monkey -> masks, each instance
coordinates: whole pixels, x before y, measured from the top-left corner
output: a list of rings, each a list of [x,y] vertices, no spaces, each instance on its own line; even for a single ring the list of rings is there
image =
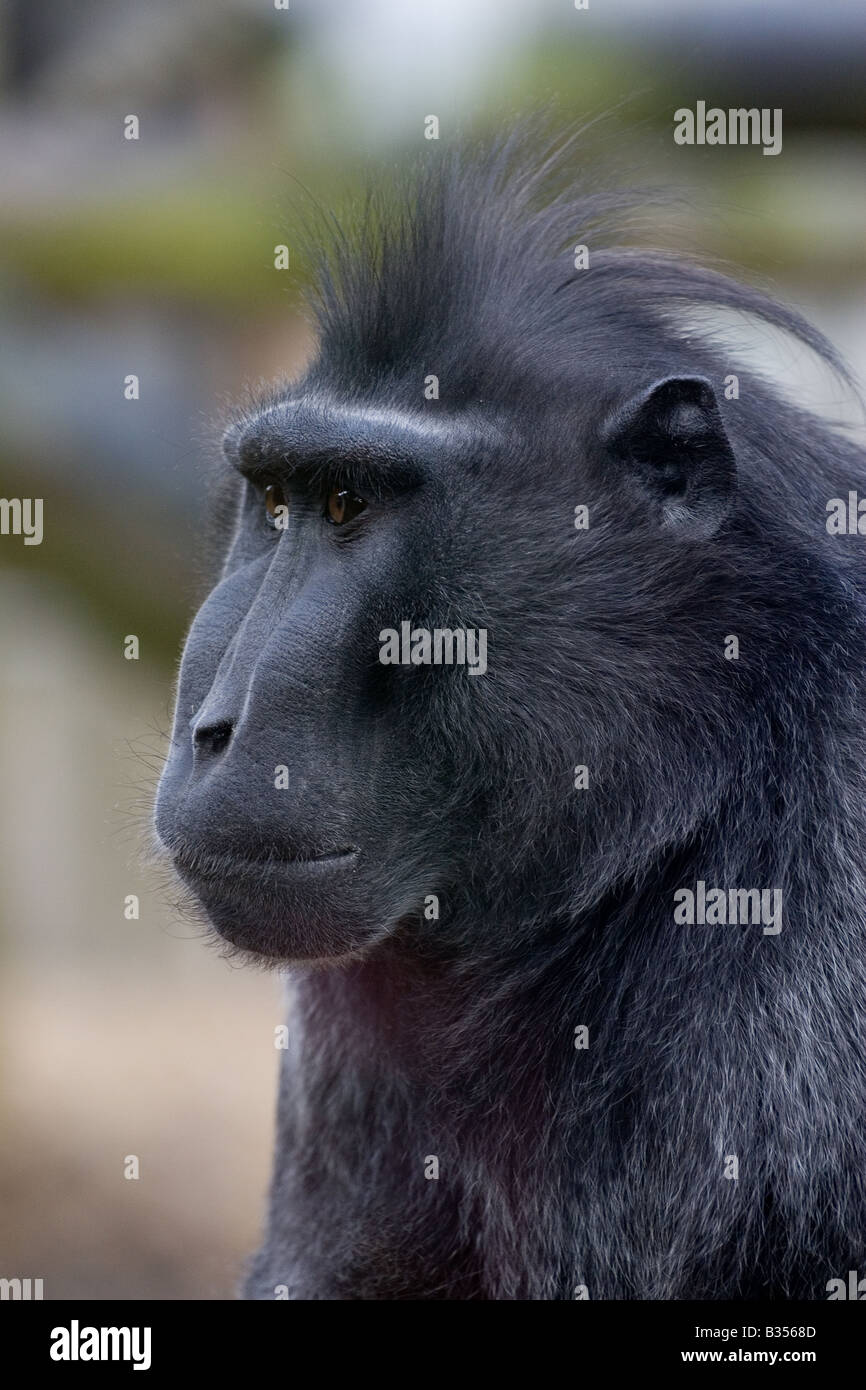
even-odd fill
[[[796,338],[843,374],[835,348],[801,316],[761,290],[682,255],[632,246],[626,233],[632,191],[584,186],[563,157],[511,136],[479,149],[471,144],[410,167],[396,194],[372,196],[358,225],[321,240],[312,297],[318,348],[301,377],[266,389],[227,426],[223,446],[229,503],[220,574],[192,623],[180,666],[173,733],[154,812],[157,838],[225,950],[284,973],[289,1002],[266,1237],[245,1272],[241,1296],[259,1300],[826,1299],[830,1281],[866,1267],[866,883],[864,879],[866,575],[860,539],[826,524],[834,500],[866,492],[866,460],[855,440],[792,402],[713,331],[688,325],[689,306],[739,311]],[[471,670],[465,635],[485,633],[485,670]]]

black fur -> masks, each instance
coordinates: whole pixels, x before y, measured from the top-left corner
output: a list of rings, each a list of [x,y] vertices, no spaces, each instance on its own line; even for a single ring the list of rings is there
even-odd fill
[[[610,222],[628,204],[621,194],[545,195],[555,160],[533,172],[509,141],[487,155],[447,159],[409,184],[398,216],[373,204],[355,237],[337,235],[319,279],[320,354],[302,382],[274,390],[227,433],[226,452],[245,480],[223,577],[195,620],[182,665],[174,742],[158,799],[157,830],[218,931],[235,949],[293,970],[269,1231],[245,1285],[248,1297],[568,1299],[583,1285],[591,1298],[826,1297],[826,1281],[866,1267],[863,675],[865,646],[863,537],[827,535],[826,502],[866,486],[863,453],[815,419],[785,403],[726,351],[678,326],[677,308],[695,302],[743,310],[796,335],[837,366],[832,348],[794,313],[715,273],[663,255],[615,248]],[[378,633],[406,618],[415,626],[486,628],[489,669],[381,666]],[[710,887],[782,889],[783,927],[676,925],[673,894],[702,880]],[[370,501],[346,529],[322,520],[323,495],[344,482]],[[283,536],[267,528],[259,487],[271,478],[290,496],[291,523]],[[574,270],[571,247],[588,243],[590,268]],[[589,506],[589,530],[573,528],[575,505]],[[290,789],[274,789],[275,765],[289,766]],[[424,399],[426,375],[439,376],[440,400]],[[723,395],[729,372],[740,376],[739,400]],[[439,920],[424,916],[425,895],[439,896]],[[589,788],[574,789],[574,766],[589,768]],[[346,858],[310,864],[311,855],[346,850]],[[739,637],[739,660],[724,659],[730,634]]]

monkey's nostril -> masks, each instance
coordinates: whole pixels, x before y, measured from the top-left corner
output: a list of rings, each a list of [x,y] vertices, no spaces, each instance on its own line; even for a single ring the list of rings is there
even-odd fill
[[[234,730],[234,723],[229,720],[223,720],[214,723],[197,725],[193,732],[193,741],[196,752],[211,754],[219,754],[225,749],[230,741]]]

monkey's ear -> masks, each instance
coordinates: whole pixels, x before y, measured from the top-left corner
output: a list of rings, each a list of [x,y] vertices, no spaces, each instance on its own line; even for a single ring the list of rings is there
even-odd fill
[[[736,463],[710,382],[703,378],[671,376],[657,382],[617,409],[602,428],[606,448],[634,476],[656,513],[661,524],[677,534],[694,540],[713,536],[728,513],[736,491]]]

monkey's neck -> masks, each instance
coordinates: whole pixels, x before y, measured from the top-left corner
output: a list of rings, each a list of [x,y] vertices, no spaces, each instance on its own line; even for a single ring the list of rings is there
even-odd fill
[[[674,1018],[688,1031],[697,1017],[707,1020],[708,1002],[723,999],[742,1016],[766,1011],[781,991],[796,993],[804,959],[820,955],[823,922],[833,919],[835,932],[846,931],[827,884],[850,882],[841,863],[817,864],[818,852],[793,857],[779,825],[768,825],[756,836],[753,823],[739,839],[697,835],[691,843],[658,855],[641,875],[622,880],[590,909],[576,916],[563,909],[544,920],[539,911],[517,923],[499,903],[491,915],[463,906],[456,920],[407,926],[359,962],[302,975],[297,984],[299,1013],[312,1034],[334,1041],[333,1019],[340,1019],[341,1046],[349,1047],[355,1061],[384,1059],[407,1075],[441,1084],[448,1076],[465,1085],[467,1068],[507,1075],[516,1053],[543,1070],[586,1029],[597,1062],[599,1041],[625,1034],[635,1055],[650,1055]],[[842,852],[832,837],[822,842],[832,855]],[[543,881],[534,900],[544,902]]]

